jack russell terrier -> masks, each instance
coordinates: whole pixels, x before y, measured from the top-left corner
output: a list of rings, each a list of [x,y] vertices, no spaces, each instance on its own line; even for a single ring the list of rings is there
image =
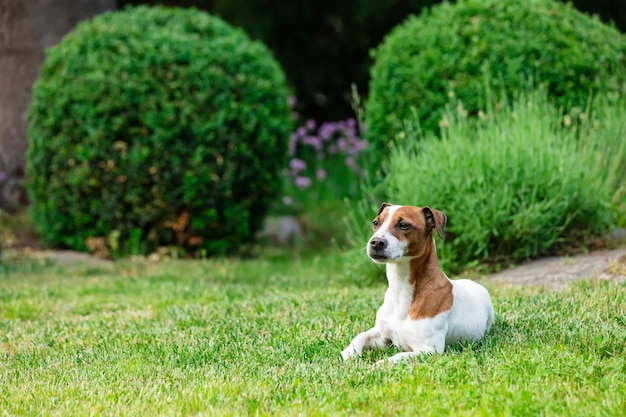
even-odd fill
[[[372,222],[374,233],[367,244],[367,254],[375,263],[385,263],[388,286],[382,306],[378,309],[374,327],[358,335],[341,353],[344,360],[360,354],[366,349],[385,348],[390,342],[405,351],[388,358],[387,362],[396,362],[427,353],[444,353],[444,345],[468,341],[477,342],[488,332],[494,320],[494,311],[489,293],[484,287],[470,280],[450,280],[438,266],[434,238],[434,230],[442,237],[447,218],[443,212],[427,207],[402,206],[383,203],[376,218]]]

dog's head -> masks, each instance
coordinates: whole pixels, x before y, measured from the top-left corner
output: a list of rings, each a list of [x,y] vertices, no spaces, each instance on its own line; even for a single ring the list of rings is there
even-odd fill
[[[374,233],[367,244],[367,254],[376,263],[396,262],[404,258],[411,258],[418,257],[428,249],[433,243],[435,229],[443,240],[443,233],[447,220],[446,215],[441,211],[427,207],[403,206],[383,203],[372,223]]]

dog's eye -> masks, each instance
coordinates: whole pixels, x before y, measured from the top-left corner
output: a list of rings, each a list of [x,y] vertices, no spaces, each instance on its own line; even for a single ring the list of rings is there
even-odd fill
[[[405,231],[407,230],[412,226],[408,223],[403,221],[399,223],[398,226],[399,229]]]
[[[372,222],[372,226],[375,228],[379,226],[379,221],[375,220]]]

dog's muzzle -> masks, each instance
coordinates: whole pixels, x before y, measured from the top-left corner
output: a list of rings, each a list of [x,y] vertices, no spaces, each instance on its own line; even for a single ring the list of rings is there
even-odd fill
[[[388,243],[386,239],[376,237],[369,240],[367,247],[367,253],[370,258],[375,261],[382,261],[388,259],[387,249],[388,247]]]

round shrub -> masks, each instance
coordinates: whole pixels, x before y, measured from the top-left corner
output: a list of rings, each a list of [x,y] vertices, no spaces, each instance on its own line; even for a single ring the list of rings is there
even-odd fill
[[[158,247],[176,245],[192,253],[219,254],[237,251],[253,239],[272,200],[279,195],[281,182],[278,173],[286,164],[286,152],[292,123],[284,74],[268,49],[259,42],[252,42],[245,33],[208,14],[196,10],[137,7],[103,15],[79,25],[56,46],[50,49],[33,92],[33,100],[29,113],[31,145],[28,154],[28,173],[33,201],[32,214],[43,237],[53,244],[82,250],[90,246],[105,246],[113,254],[145,253]]]
[[[459,98],[470,115],[474,115],[486,105],[481,99],[485,90],[510,94],[523,88],[530,78],[544,85],[557,106],[567,108],[578,106],[584,108],[591,92],[622,91],[626,78],[626,37],[613,28],[603,24],[596,18],[584,14],[567,5],[551,0],[461,0],[454,4],[444,3],[424,12],[418,17],[412,16],[392,31],[374,52],[375,62],[371,70],[370,93],[366,105],[367,138],[380,146],[404,131],[407,117],[418,116],[421,128],[425,131],[437,132],[445,106],[453,99]]]

